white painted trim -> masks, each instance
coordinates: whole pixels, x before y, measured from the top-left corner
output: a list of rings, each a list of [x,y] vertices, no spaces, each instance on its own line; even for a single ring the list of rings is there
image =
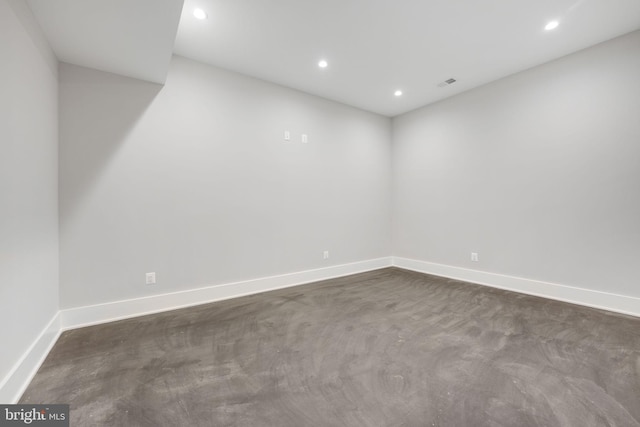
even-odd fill
[[[565,302],[606,310],[633,316],[640,317],[640,298],[609,293],[553,283],[534,280],[487,272],[399,257],[392,257],[393,266],[405,269],[473,283]]]
[[[293,273],[207,287],[139,298],[61,310],[61,330],[66,330],[171,310],[239,297],[329,279],[375,270],[391,266],[391,256],[370,260]]]
[[[15,364],[0,384],[0,402],[5,403],[17,403],[20,398],[57,340],[61,332],[60,327],[60,312],[57,312],[22,356]]]
[[[58,311],[23,355],[16,363],[0,384],[0,403],[17,403],[62,332],[66,330],[197,305],[320,281],[383,268],[391,266],[391,256],[370,260],[293,273],[176,292],[108,303],[62,310]]]
[[[640,298],[620,295],[546,282],[480,271],[400,257],[386,257],[376,259],[287,274],[146,297],[62,310],[56,314],[0,384],[0,402],[16,403],[19,399],[57,340],[61,331],[97,324],[218,301],[330,279],[393,266],[405,269],[517,292],[620,313],[640,317]]]

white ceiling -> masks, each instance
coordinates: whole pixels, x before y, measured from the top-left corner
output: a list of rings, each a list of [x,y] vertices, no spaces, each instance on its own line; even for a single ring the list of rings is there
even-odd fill
[[[394,116],[640,28],[640,0],[185,0],[182,8],[182,0],[27,0],[60,60],[76,64],[156,82],[164,82],[172,51],[183,56],[389,116]],[[203,21],[196,20],[192,11],[197,7],[204,9],[210,17]],[[543,28],[552,18],[561,21],[557,29],[547,32]],[[458,82],[440,89],[436,84],[453,76]],[[318,69],[317,62],[324,58],[330,63],[326,69]],[[405,94],[398,98],[392,96],[397,88]]]
[[[174,53],[389,116],[396,115],[640,28],[640,0],[226,0],[185,0]],[[204,21],[195,20],[192,11],[197,7],[204,9],[210,17]],[[560,27],[547,33],[543,28],[551,19],[559,19]],[[438,88],[436,84],[451,77],[459,81],[445,88]],[[320,70],[316,64],[323,57],[330,63],[328,68]],[[395,89],[401,89],[405,94],[398,99],[393,96]]]
[[[164,83],[173,48],[181,11],[183,0],[27,0],[32,11],[42,28],[59,60],[87,67],[159,83]]]

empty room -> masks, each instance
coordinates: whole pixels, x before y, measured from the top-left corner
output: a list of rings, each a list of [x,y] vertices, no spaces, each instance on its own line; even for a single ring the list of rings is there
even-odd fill
[[[0,0],[0,426],[548,426],[640,426],[640,0]]]

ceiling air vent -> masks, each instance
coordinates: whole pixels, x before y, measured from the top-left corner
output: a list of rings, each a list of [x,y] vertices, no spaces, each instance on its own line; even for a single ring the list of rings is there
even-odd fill
[[[456,82],[456,79],[452,78],[450,78],[438,84],[437,86],[442,88],[452,84]]]

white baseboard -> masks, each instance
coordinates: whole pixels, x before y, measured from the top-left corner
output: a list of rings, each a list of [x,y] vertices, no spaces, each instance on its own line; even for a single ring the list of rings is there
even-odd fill
[[[392,257],[392,262],[394,266],[405,269],[444,277],[531,295],[620,313],[633,316],[640,317],[640,298],[632,297],[558,284],[474,270],[458,267],[399,257]]]
[[[374,270],[391,266],[391,256],[376,259],[269,277],[165,294],[58,311],[25,353],[0,384],[0,403],[17,403],[58,338],[62,331],[97,324],[207,303],[254,294]]]
[[[293,273],[207,287],[158,295],[89,306],[61,310],[61,330],[66,330],[171,310],[228,299],[319,281],[374,270],[391,266],[391,256],[370,260]]]
[[[640,298],[620,295],[557,284],[474,270],[399,257],[385,257],[376,259],[263,278],[153,296],[62,310],[57,313],[5,378],[0,385],[0,403],[16,403],[30,382],[63,330],[71,329],[212,302],[254,294],[394,266],[405,269],[532,295],[640,317]]]
[[[57,340],[61,332],[60,323],[60,312],[57,312],[51,320],[23,355],[17,362],[6,376],[0,385],[0,403],[17,403],[24,391],[35,375],[51,349]]]

